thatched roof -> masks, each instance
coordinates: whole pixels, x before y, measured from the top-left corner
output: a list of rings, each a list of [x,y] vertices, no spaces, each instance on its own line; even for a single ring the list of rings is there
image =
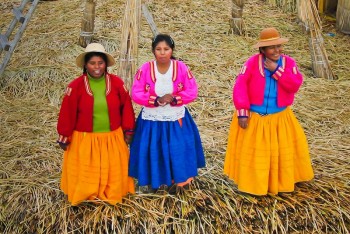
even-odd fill
[[[176,196],[161,193],[153,194],[138,194],[127,197],[124,203],[114,207],[104,204],[85,203],[77,207],[71,207],[59,189],[62,152],[56,145],[56,124],[61,96],[67,83],[82,72],[74,65],[75,58],[82,50],[78,43],[84,1],[57,0],[40,2],[0,81],[0,233],[222,233],[261,232],[348,233],[350,229],[350,167],[349,163],[350,145],[350,56],[350,37],[335,31],[334,22],[323,21],[323,28],[325,44],[336,79],[332,81],[313,77],[311,67],[308,39],[296,23],[296,15],[271,7],[261,0],[250,0],[245,3],[244,12],[246,34],[242,36],[228,34],[232,0],[196,0],[146,1],[160,32],[171,33],[176,43],[176,56],[182,58],[191,68],[200,86],[200,97],[189,107],[199,128],[205,149],[207,167],[201,170],[195,185],[191,190]],[[298,184],[293,193],[274,196],[254,197],[238,193],[235,185],[223,175],[222,171],[229,124],[233,113],[231,95],[234,78],[244,61],[256,51],[252,48],[260,30],[268,26],[275,26],[290,40],[284,51],[296,59],[305,79],[293,108],[307,135],[316,178],[311,182]],[[95,33],[95,41],[103,43],[117,59],[119,54],[121,20],[124,14],[124,1],[97,1]],[[139,49],[139,64],[152,58],[150,47],[152,33],[144,18],[142,21]],[[0,5],[1,12],[10,12],[0,15],[0,27],[4,28],[10,20],[12,3],[20,2],[12,0]],[[335,37],[327,36],[328,31],[334,33]],[[118,68],[114,67],[112,71],[118,73]]]

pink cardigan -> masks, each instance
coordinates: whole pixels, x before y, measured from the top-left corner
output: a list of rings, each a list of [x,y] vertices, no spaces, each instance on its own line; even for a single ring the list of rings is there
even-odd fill
[[[132,89],[132,100],[138,104],[148,107],[155,107],[155,101],[157,97],[155,90],[155,85],[156,79],[155,74],[154,61],[150,61],[143,64],[138,70],[134,78]],[[173,91],[172,95],[176,98],[176,106],[180,106],[191,102],[197,98],[198,94],[198,89],[195,78],[192,74],[188,68],[183,62],[176,60],[171,60],[173,64]]]
[[[259,105],[263,104],[265,84],[264,63],[264,58],[263,54],[256,54],[249,58],[242,68],[239,75],[237,77],[233,89],[233,101],[239,116],[249,116],[250,104]],[[282,54],[282,64],[272,76],[273,78],[277,80],[277,103],[278,107],[283,107],[291,105],[294,100],[294,96],[303,82],[303,78],[297,67],[296,63],[292,58]]]

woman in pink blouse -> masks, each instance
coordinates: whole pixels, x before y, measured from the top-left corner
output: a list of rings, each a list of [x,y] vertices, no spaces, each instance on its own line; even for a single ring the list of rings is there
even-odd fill
[[[189,69],[182,61],[176,60],[173,56],[173,51],[175,47],[175,43],[169,35],[163,34],[159,34],[154,39],[152,43],[152,51],[155,57],[155,60],[147,62],[140,67],[135,76],[132,88],[132,100],[143,107],[142,108],[136,123],[136,129],[133,141],[131,145],[129,171],[129,175],[137,179],[139,187],[149,185],[154,191],[163,185],[170,187],[169,193],[174,193],[182,188],[186,189],[194,177],[198,175],[198,168],[205,167],[205,162],[203,150],[199,133],[197,127],[185,105],[194,101],[197,97],[198,93],[198,89],[195,78],[192,74]]]

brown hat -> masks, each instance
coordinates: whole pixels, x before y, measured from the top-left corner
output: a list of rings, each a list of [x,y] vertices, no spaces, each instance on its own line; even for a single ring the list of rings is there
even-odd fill
[[[107,57],[107,67],[111,66],[115,64],[115,60],[112,55],[111,55],[105,51],[105,49],[102,44],[96,43],[89,43],[85,49],[85,52],[81,53],[76,59],[76,65],[79,67],[83,68],[85,64],[84,58],[85,60],[85,55],[91,52],[97,52],[105,54]]]
[[[277,45],[285,43],[289,40],[285,38],[281,38],[279,33],[276,29],[272,27],[273,28],[267,28],[263,29],[260,33],[260,38],[257,44],[256,44],[252,47],[256,48],[274,45]]]

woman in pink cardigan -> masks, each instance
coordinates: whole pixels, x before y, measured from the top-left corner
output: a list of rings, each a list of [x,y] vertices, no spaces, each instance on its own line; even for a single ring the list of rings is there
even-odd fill
[[[201,141],[197,127],[185,105],[194,101],[197,97],[198,93],[198,89],[195,78],[192,74],[187,66],[181,61],[175,60],[172,54],[175,47],[175,43],[169,35],[163,34],[159,34],[154,39],[152,43],[152,51],[155,57],[155,60],[147,62],[140,67],[135,76],[132,88],[132,100],[143,107],[142,108],[136,123],[136,129],[133,141],[130,148],[130,154],[129,175],[137,179],[139,186],[150,186],[153,190],[157,190],[161,186],[165,185],[170,188],[168,193],[174,193],[187,188],[194,177],[198,175],[198,168],[205,167],[205,160]]]
[[[311,180],[314,176],[309,154],[307,140],[302,128],[289,106],[293,103],[295,95],[302,84],[303,78],[297,67],[296,62],[290,57],[283,54],[283,45],[289,39],[281,38],[279,32],[274,28],[266,28],[260,32],[260,39],[254,48],[259,48],[259,53],[249,58],[242,68],[236,80],[233,90],[233,101],[236,109],[231,123],[224,167],[224,173],[236,183],[239,191],[255,195],[277,194],[281,192],[294,192],[294,186],[297,182]]]

